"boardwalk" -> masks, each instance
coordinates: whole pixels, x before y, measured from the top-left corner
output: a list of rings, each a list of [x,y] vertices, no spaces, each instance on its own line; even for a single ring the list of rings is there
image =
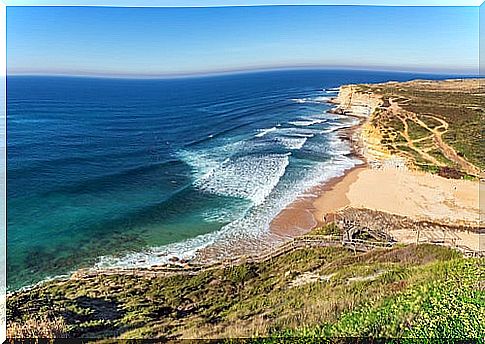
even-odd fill
[[[321,247],[345,247],[357,252],[363,252],[377,248],[391,248],[394,244],[387,242],[379,242],[356,239],[352,240],[345,240],[340,236],[305,235],[291,240],[261,255],[253,256],[241,256],[230,259],[223,260],[213,264],[199,265],[186,264],[185,266],[179,265],[166,265],[154,266],[147,268],[128,268],[106,269],[87,269],[78,271],[70,278],[77,279],[93,278],[102,275],[111,275],[124,274],[138,276],[152,277],[177,274],[182,274],[193,275],[205,271],[209,271],[219,269],[244,263],[258,263],[270,260],[297,250]]]
[[[428,243],[447,246],[454,248],[462,252],[466,256],[485,256],[485,252],[481,249],[479,240],[483,237],[485,240],[485,230],[481,227],[464,224],[451,223],[439,223],[424,219],[416,221],[411,218],[374,210],[346,207],[333,216],[336,222],[344,230],[344,240],[351,241],[355,241],[360,233],[365,233],[370,237],[378,241],[389,242],[394,242],[393,236],[400,232],[411,234],[414,243]],[[473,236],[477,242],[473,247],[468,246],[463,243],[463,236]]]

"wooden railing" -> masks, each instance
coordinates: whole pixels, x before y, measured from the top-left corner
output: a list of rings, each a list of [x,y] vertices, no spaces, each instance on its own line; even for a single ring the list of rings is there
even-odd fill
[[[345,247],[353,249],[355,251],[365,251],[376,248],[388,248],[392,247],[392,243],[381,243],[357,239],[350,241],[343,241],[340,236],[307,235],[299,237],[293,239],[264,254],[256,256],[241,256],[230,259],[226,259],[212,264],[204,265],[169,266],[165,265],[157,266],[153,266],[149,268],[126,268],[114,269],[92,270],[80,270],[71,278],[87,278],[94,277],[98,275],[108,275],[123,274],[149,276],[180,273],[185,274],[195,274],[204,271],[209,271],[243,263],[258,263],[266,261],[291,252],[296,250],[314,247]]]

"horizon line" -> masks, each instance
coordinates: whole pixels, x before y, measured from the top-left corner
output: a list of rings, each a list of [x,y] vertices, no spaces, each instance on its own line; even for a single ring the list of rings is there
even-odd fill
[[[430,70],[410,69],[402,68],[404,69],[391,68],[342,66],[293,66],[271,67],[261,67],[199,72],[175,73],[147,74],[139,74],[129,73],[125,74],[109,73],[83,72],[79,73],[63,72],[6,72],[6,77],[19,76],[33,76],[56,77],[76,77],[95,78],[118,79],[178,79],[200,77],[223,76],[228,75],[245,74],[262,72],[302,70],[337,70],[381,72],[406,73],[438,75],[452,75],[472,77],[473,76],[479,77],[480,75],[478,68],[474,71],[475,68],[460,71],[454,70]]]

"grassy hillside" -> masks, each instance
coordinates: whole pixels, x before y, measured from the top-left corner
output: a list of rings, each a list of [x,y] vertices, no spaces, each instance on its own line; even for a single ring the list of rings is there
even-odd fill
[[[481,169],[485,168],[485,149],[483,143],[483,123],[485,108],[485,86],[476,79],[458,80],[435,81],[419,80],[401,83],[394,83],[359,85],[360,91],[381,94],[385,101],[383,107],[376,112],[372,122],[373,126],[379,130],[383,136],[382,144],[392,153],[402,155],[413,161],[417,167],[430,172],[440,172],[451,177],[457,177],[465,173],[476,175],[472,170],[471,164]],[[393,109],[390,105],[390,100],[399,106]]]
[[[87,279],[54,281],[27,291],[17,293],[8,298],[7,313],[10,336],[44,336],[144,338],[219,338],[264,336],[266,342],[277,342],[286,337],[303,337],[304,343],[321,336],[451,337],[460,338],[485,337],[485,329],[480,320],[485,318],[485,300],[483,259],[463,259],[457,252],[443,247],[427,245],[410,246],[379,250],[357,255],[347,249],[334,247],[301,249],[261,263],[248,263],[195,274],[151,277],[123,275],[101,275]]]

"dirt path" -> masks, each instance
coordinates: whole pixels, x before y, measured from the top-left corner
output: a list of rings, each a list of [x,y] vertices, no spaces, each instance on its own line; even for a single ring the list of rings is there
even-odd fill
[[[389,99],[390,106],[389,106],[388,110],[392,112],[393,116],[396,116],[403,124],[404,130],[399,133],[404,137],[409,148],[413,149],[415,151],[425,160],[429,161],[434,164],[438,166],[443,166],[445,165],[437,160],[437,159],[430,155],[425,151],[416,146],[415,143],[422,141],[426,139],[434,136],[434,133],[421,121],[416,118],[414,114],[410,113],[403,109],[395,102],[391,99]],[[408,120],[410,120],[430,131],[430,135],[428,137],[412,140],[409,134],[409,129]]]
[[[436,116],[426,115],[442,124],[434,128],[431,128],[414,114],[403,109],[399,105],[394,99],[389,99],[390,106],[387,109],[403,123],[404,129],[401,133],[410,148],[417,152],[423,159],[429,161],[438,166],[447,166],[444,163],[439,161],[424,150],[416,146],[415,144],[426,140],[432,138],[434,142],[446,158],[455,163],[463,171],[471,175],[479,175],[480,171],[478,168],[459,155],[452,147],[445,143],[442,137],[448,130],[449,124],[444,120]],[[422,137],[418,139],[410,139],[408,120],[412,121],[426,130],[430,132],[429,136]]]
[[[435,143],[437,144],[447,158],[456,163],[460,168],[462,170],[471,175],[479,175],[480,171],[477,167],[470,163],[460,156],[457,153],[454,149],[445,143],[441,137],[442,133],[437,133],[434,138]]]

